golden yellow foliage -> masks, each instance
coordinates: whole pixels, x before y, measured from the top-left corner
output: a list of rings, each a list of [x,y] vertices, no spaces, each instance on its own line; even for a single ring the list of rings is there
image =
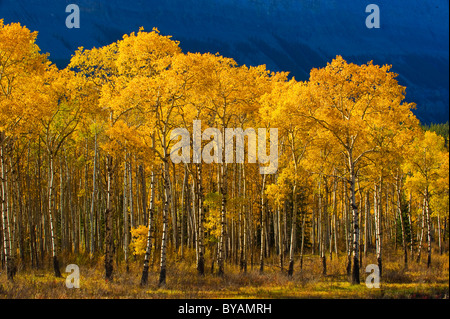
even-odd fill
[[[137,256],[141,256],[140,257],[144,255],[146,251],[147,245],[148,227],[147,227],[143,225],[139,225],[139,226],[131,228],[131,236],[130,251],[133,255]]]

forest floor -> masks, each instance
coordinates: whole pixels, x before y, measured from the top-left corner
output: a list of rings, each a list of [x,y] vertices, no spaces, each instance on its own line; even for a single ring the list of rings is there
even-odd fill
[[[362,261],[360,285],[350,285],[346,273],[346,257],[335,258],[334,254],[331,261],[327,255],[327,276],[322,275],[322,260],[316,255],[304,255],[303,271],[299,271],[299,265],[297,260],[292,278],[287,277],[287,264],[281,272],[275,256],[266,262],[264,273],[260,274],[256,261],[252,270],[249,264],[247,274],[240,273],[238,267],[227,263],[225,269],[226,273],[223,278],[211,273],[211,262],[207,260],[206,275],[198,276],[195,267],[195,257],[169,258],[167,272],[167,282],[164,288],[158,288],[158,270],[157,263],[150,269],[148,287],[139,287],[142,265],[141,259],[130,261],[128,273],[124,263],[114,264],[114,280],[108,283],[104,278],[103,260],[90,261],[87,256],[63,257],[61,264],[62,278],[55,278],[49,266],[44,269],[35,270],[20,266],[13,282],[8,282],[4,270],[0,275],[0,298],[51,299],[81,299],[126,298],[141,299],[145,298],[206,299],[226,298],[231,299],[244,298],[273,299],[277,298],[372,299],[384,298],[393,299],[437,299],[449,298],[449,252],[442,255],[436,254],[432,255],[432,264],[430,268],[426,268],[426,254],[420,263],[409,261],[408,268],[404,270],[402,254],[384,256],[383,271],[380,288],[369,289],[364,282],[370,273],[365,273],[366,266],[376,260],[372,254]],[[69,264],[78,264],[80,271],[80,288],[67,289],[65,267]]]

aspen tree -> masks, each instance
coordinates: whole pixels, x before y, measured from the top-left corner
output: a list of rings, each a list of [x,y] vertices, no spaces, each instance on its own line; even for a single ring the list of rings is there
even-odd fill
[[[415,105],[408,103],[402,103],[405,88],[399,85],[395,79],[396,74],[389,72],[390,66],[376,66],[369,62],[368,64],[359,66],[352,63],[347,63],[342,57],[338,56],[323,69],[312,69],[309,81],[313,98],[315,102],[305,115],[316,122],[318,129],[329,132],[344,154],[347,172],[347,180],[349,191],[352,231],[351,247],[353,257],[352,284],[359,284],[360,280],[359,273],[359,212],[356,200],[356,181],[362,165],[374,153],[379,151],[378,139],[384,136],[388,136],[393,131],[408,130],[414,123],[411,108]]]

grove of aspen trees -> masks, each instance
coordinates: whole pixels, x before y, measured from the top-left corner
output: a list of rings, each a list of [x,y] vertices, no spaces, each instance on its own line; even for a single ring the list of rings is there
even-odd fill
[[[271,72],[264,66],[238,65],[233,59],[210,53],[183,53],[178,42],[154,29],[150,32],[140,30],[104,47],[76,50],[66,68],[58,69],[36,45],[37,32],[32,32],[18,23],[5,24],[0,19],[0,54],[1,256],[3,272],[11,282],[24,269],[48,267],[59,278],[68,256],[83,254],[102,263],[104,278],[114,280],[118,263],[139,262],[142,273],[136,285],[149,284],[149,271],[157,272],[158,285],[163,287],[171,274],[168,260],[192,255],[192,266],[200,276],[212,272],[218,276],[226,275],[232,265],[243,273],[255,268],[262,273],[275,266],[289,276],[302,271],[305,255],[320,259],[323,274],[327,274],[327,263],[338,256],[345,256],[348,279],[353,285],[362,282],[362,260],[373,253],[382,278],[384,254],[394,251],[400,254],[405,267],[419,261],[433,267],[433,255],[448,252],[449,194],[449,161],[448,144],[442,136],[424,128],[412,111],[421,105],[405,102],[406,92],[389,65],[353,64],[337,56],[324,67],[312,69],[308,81],[298,81],[286,72]],[[170,137],[175,128],[187,129],[192,134],[195,120],[202,121],[202,128],[278,129],[278,170],[273,174],[260,174],[260,164],[248,161],[248,138],[245,142],[245,163],[225,163],[219,153],[217,163],[173,163],[170,150],[177,140]],[[202,147],[210,141],[203,138]]]

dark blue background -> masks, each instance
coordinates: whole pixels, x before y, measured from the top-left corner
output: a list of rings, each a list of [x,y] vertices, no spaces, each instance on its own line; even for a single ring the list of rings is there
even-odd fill
[[[87,48],[102,46],[118,40],[123,34],[138,30],[141,25],[149,32],[155,26],[165,35],[172,35],[174,39],[181,41],[182,51],[219,53],[225,56],[234,58],[240,64],[254,65],[265,64],[272,71],[289,71],[298,80],[307,80],[312,67],[322,67],[337,55],[342,55],[347,61],[361,64],[371,60],[378,64],[392,64],[401,84],[407,86],[407,100],[417,103],[416,114],[422,122],[447,122],[449,114],[449,0],[370,0],[366,1],[354,0],[162,0],[135,1],[117,0],[103,1],[83,0],[49,1],[0,0],[0,18],[4,18],[5,23],[18,22],[39,33],[37,42],[43,52],[49,52],[51,60],[61,67],[66,65],[74,51],[80,46]],[[66,16],[65,7],[71,3],[79,5],[81,13],[81,29],[68,29],[65,25]],[[364,8],[371,3],[379,5],[381,16],[381,29],[366,29],[365,22],[367,15]]]

